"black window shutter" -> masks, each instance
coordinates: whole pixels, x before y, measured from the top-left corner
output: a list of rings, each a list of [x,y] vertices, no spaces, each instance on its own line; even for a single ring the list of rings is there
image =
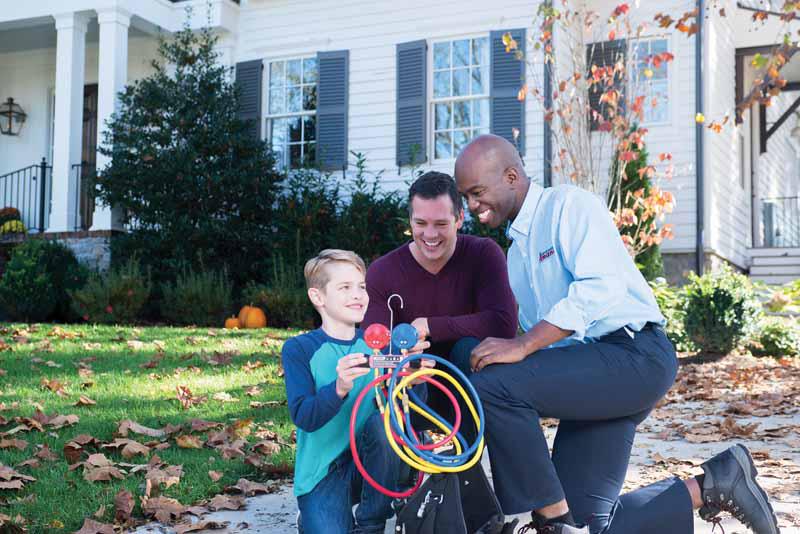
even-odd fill
[[[620,60],[625,64],[627,51],[627,43],[625,39],[619,40],[600,42],[587,45],[587,76],[591,77],[591,69],[593,65],[600,67],[613,66]],[[593,85],[589,90],[589,104],[591,110],[600,113],[605,120],[609,120],[607,105],[600,103],[601,95],[612,88],[604,84]],[[626,90],[623,76],[615,74],[614,86],[620,91],[620,106],[624,106]],[[590,130],[597,130],[601,121],[596,119],[595,114],[591,112],[590,121]]]
[[[427,70],[427,42],[423,40],[397,44],[397,56],[396,141],[396,157],[398,166],[421,163],[427,160],[426,125],[427,86],[426,82]]]
[[[243,120],[253,120],[250,124],[250,128],[252,136],[257,139],[261,139],[261,118],[262,84],[263,79],[262,75],[263,63],[261,59],[237,63],[235,71],[236,83],[239,87],[240,91],[239,110],[239,117]]]
[[[325,170],[343,169],[347,166],[348,156],[348,110],[349,54],[348,49],[338,51],[319,52],[317,56],[318,64],[317,113],[317,121],[316,125],[317,139],[316,153],[317,161],[321,168]]]
[[[506,48],[502,38],[504,34],[509,33],[518,44],[520,50],[525,51],[525,29],[491,31],[490,38],[491,45],[490,132],[506,139],[517,146],[520,154],[524,156],[525,138],[525,102],[518,99],[519,92],[525,82],[525,60],[518,60],[515,52],[506,52]],[[519,131],[518,139],[514,140],[514,128]]]

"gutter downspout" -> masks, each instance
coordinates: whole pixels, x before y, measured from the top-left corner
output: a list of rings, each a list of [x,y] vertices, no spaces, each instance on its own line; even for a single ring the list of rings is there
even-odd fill
[[[552,186],[552,138],[551,123],[545,119],[543,122],[543,183],[544,187],[548,187]],[[551,70],[543,60],[544,110],[552,108],[552,85]],[[551,42],[553,53],[555,53],[555,25],[551,34]],[[546,4],[549,8],[552,4],[551,0],[547,0]]]
[[[702,276],[704,269],[704,175],[704,128],[702,123],[695,123],[696,189],[696,272]],[[697,0],[697,26],[695,54],[695,87],[696,113],[704,113],[704,82],[703,69],[704,9],[704,0]]]

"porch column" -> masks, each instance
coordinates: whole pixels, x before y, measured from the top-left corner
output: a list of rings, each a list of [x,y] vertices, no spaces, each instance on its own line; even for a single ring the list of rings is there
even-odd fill
[[[127,79],[128,57],[128,32],[131,16],[129,12],[119,8],[97,10],[99,27],[98,96],[98,147],[104,144],[105,134],[108,130],[106,122],[118,108],[117,94],[124,89]],[[92,230],[122,229],[118,209],[101,205],[97,202],[94,209]],[[110,158],[98,152],[96,157],[97,171],[101,172],[111,162]]]
[[[78,178],[72,170],[71,165],[81,163],[81,154],[84,82],[85,78],[85,48],[88,17],[79,13],[72,12],[54,16],[57,33],[57,39],[54,132],[52,183],[52,200],[48,231],[53,232],[71,231],[75,227],[77,211]]]

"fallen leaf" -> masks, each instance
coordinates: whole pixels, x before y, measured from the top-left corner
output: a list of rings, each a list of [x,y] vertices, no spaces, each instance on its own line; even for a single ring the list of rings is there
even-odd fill
[[[207,505],[209,509],[213,511],[226,510],[239,510],[245,505],[245,501],[243,497],[226,495],[216,495]]]
[[[197,436],[191,435],[181,435],[176,438],[176,442],[179,447],[184,448],[191,448],[198,449],[202,448],[203,444],[201,440]]]
[[[226,521],[203,520],[195,523],[181,523],[174,526],[176,534],[183,534],[187,532],[226,528],[229,523]]]
[[[219,392],[212,395],[212,399],[223,402],[238,402],[238,399],[232,396],[226,392]]]
[[[96,402],[88,397],[84,395],[80,395],[78,401],[77,401],[72,405],[77,406],[87,406],[96,405]]]
[[[50,450],[48,445],[46,444],[40,447],[42,448],[34,455],[36,458],[48,461],[55,461],[59,459],[57,455]]]
[[[171,522],[180,518],[186,510],[185,506],[175,499],[164,497],[155,497],[151,498],[142,498],[142,509],[145,516],[149,517],[153,517],[160,522],[167,523]]]
[[[217,482],[218,481],[224,476],[222,472],[216,471],[208,471],[209,476],[213,482]]]
[[[131,420],[124,420],[120,423],[116,434],[122,437],[127,437],[129,431],[132,432],[156,438],[164,437],[165,433],[163,429],[155,429],[143,426]]]
[[[20,451],[26,449],[28,445],[28,441],[17,439],[0,439],[0,449],[15,448]]]
[[[113,526],[108,524],[103,523],[87,518],[86,518],[83,525],[81,529],[75,532],[74,534],[115,534]]]
[[[77,415],[71,414],[64,416],[60,415],[53,418],[48,421],[47,425],[52,427],[54,429],[58,429],[67,426],[75,425],[79,422],[79,418]]]
[[[114,498],[115,516],[115,521],[119,523],[124,523],[130,520],[134,505],[133,495],[128,491],[123,489],[118,492]]]
[[[240,478],[236,484],[225,488],[225,493],[240,493],[246,496],[252,496],[258,493],[271,493],[270,489],[263,484],[252,482],[244,478]]]
[[[269,456],[280,452],[280,445],[274,441],[268,440],[264,440],[254,444],[252,448],[258,452],[266,456]]]

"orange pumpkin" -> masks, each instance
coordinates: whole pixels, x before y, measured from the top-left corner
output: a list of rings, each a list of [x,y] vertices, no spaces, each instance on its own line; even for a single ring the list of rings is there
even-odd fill
[[[241,324],[239,320],[236,316],[230,316],[232,317],[226,319],[225,321],[224,328],[227,329],[232,329],[241,328]]]
[[[244,325],[245,328],[265,328],[267,323],[265,313],[259,308],[257,307],[251,307],[248,313],[247,313]]]
[[[241,309],[238,315],[238,319],[239,321],[240,327],[245,327],[247,315],[254,308],[249,305],[244,305]]]

